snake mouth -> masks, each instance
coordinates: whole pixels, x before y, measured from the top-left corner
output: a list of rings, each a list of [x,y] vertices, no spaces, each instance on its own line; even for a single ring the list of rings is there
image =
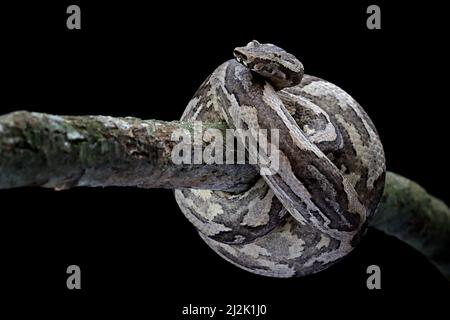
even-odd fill
[[[240,63],[246,66],[247,66],[248,62],[248,57],[241,51],[237,49],[234,49],[233,54],[236,60]]]

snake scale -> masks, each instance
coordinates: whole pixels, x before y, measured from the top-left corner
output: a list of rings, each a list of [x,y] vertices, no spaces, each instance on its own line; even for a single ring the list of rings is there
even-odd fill
[[[223,119],[230,128],[243,129],[277,129],[279,136],[278,151],[279,161],[278,170],[262,176],[246,191],[238,194],[211,190],[175,189],[176,200],[183,213],[196,228],[204,241],[223,258],[239,267],[256,274],[274,277],[291,277],[307,275],[323,270],[349,253],[355,246],[365,232],[368,220],[374,214],[383,191],[385,175],[385,159],[382,145],[374,125],[363,109],[351,96],[335,85],[322,79],[304,74],[303,65],[295,56],[272,44],[262,44],[254,40],[245,46],[234,49],[234,58],[220,65],[203,83],[185,109],[182,120],[209,121]],[[257,164],[262,171],[267,164]],[[269,143],[273,140],[269,134]]]

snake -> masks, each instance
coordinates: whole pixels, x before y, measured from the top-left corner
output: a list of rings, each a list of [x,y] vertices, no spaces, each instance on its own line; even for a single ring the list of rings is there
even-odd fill
[[[285,278],[305,276],[327,269],[352,251],[366,232],[368,223],[375,212],[383,192],[386,168],[383,147],[374,124],[360,105],[347,93],[336,85],[317,77],[305,74],[303,65],[294,55],[275,45],[254,40],[242,47],[236,47],[233,52],[234,58],[223,63],[208,76],[189,102],[181,117],[182,121],[224,121],[228,127],[237,130],[236,139],[245,145],[245,133],[254,138],[258,130],[266,130],[268,143],[278,157],[277,170],[270,170],[271,160],[253,164],[262,173],[247,190],[238,193],[199,189],[175,189],[175,198],[185,217],[191,222],[207,245],[227,261],[249,272],[263,276]]]

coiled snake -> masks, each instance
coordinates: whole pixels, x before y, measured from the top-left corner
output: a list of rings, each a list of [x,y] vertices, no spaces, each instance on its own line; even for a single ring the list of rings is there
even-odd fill
[[[383,190],[385,174],[385,162],[383,148],[373,123],[357,102],[340,88],[324,80],[303,73],[303,64],[292,55],[277,46],[252,41],[247,46],[234,49],[235,59],[227,61],[217,68],[200,87],[186,108],[181,120],[197,120],[206,121],[224,119],[230,128],[248,129],[276,129],[279,136],[278,155],[278,170],[262,176],[250,189],[239,194],[208,190],[183,189],[175,190],[175,197],[183,213],[198,230],[204,241],[223,258],[248,271],[262,275],[276,277],[289,277],[307,275],[324,269],[349,253],[358,242],[378,204]],[[260,170],[268,169],[268,163],[258,164]],[[272,132],[267,139],[270,145],[272,139]]]

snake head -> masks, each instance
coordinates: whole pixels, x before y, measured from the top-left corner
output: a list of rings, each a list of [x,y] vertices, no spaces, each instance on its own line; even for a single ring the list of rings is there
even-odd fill
[[[253,40],[244,47],[238,47],[234,49],[234,56],[237,61],[254,72],[262,76],[273,85],[276,90],[280,90],[286,87],[294,86],[300,83],[304,73],[303,65],[295,56],[272,44],[262,44],[255,40]]]

